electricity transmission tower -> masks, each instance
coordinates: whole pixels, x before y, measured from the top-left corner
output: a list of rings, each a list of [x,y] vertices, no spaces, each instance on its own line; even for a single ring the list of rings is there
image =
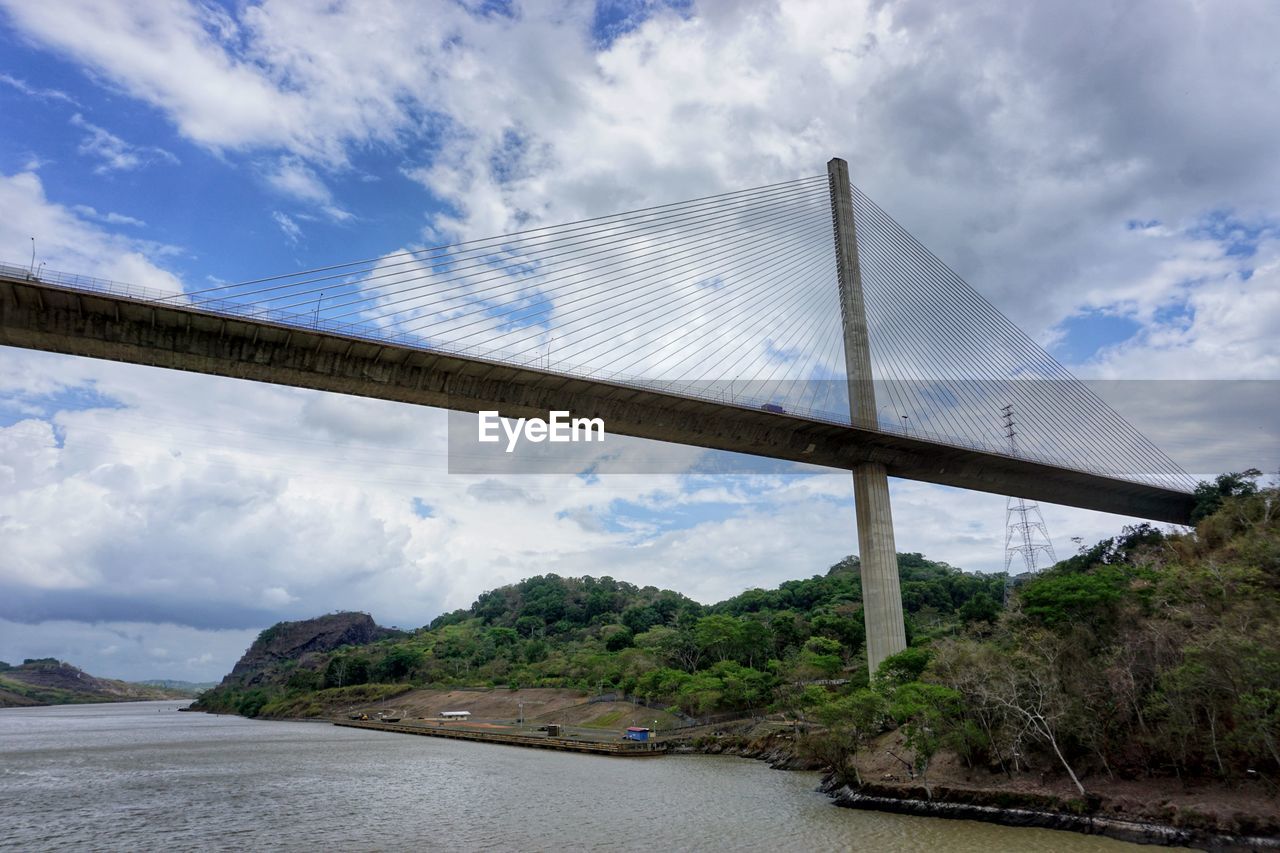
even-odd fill
[[[1004,570],[1006,575],[1005,594],[1006,604],[1013,579],[1010,569],[1017,557],[1028,575],[1038,573],[1040,564],[1037,558],[1042,553],[1048,557],[1047,566],[1057,562],[1055,552],[1039,507],[1038,503],[1020,498],[1008,497],[1006,507],[1006,533]],[[1005,436],[1007,440],[1010,455],[1017,455],[1017,433],[1012,404],[1008,404],[1001,409]]]

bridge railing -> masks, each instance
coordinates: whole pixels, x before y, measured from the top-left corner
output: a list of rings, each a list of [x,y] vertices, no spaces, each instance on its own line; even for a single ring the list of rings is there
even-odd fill
[[[741,395],[729,389],[672,380],[634,376],[562,363],[553,366],[546,358],[472,346],[455,346],[436,341],[427,343],[420,337],[404,333],[394,333],[357,322],[337,323],[316,315],[311,316],[222,299],[194,299],[182,292],[166,292],[142,286],[90,276],[0,263],[0,275],[8,278],[127,298],[141,303],[183,309],[230,319],[272,323],[283,327],[319,331],[378,344],[401,346],[426,352],[458,356],[503,366],[519,366],[570,379],[585,379],[700,400],[757,412],[773,401]],[[1185,484],[1173,482],[1163,475],[1134,472],[1125,477],[1113,471],[1092,470],[1070,465],[1046,455],[1024,451],[1010,455],[1008,447],[896,424],[889,427],[879,421],[873,431],[1014,460],[1038,462],[1058,468],[1185,491]],[[850,426],[852,419],[839,413],[791,405],[784,412],[773,414],[844,427]]]

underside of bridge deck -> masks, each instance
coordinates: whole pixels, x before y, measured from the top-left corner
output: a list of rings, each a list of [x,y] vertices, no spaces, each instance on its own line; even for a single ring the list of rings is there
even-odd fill
[[[851,470],[865,462],[881,462],[890,476],[1182,524],[1189,522],[1193,498],[1184,492],[1015,457],[726,403],[690,398],[626,384],[584,378],[250,318],[188,308],[179,301],[163,303],[0,276],[0,344],[465,411],[495,410],[512,417],[544,416],[551,409],[571,411],[575,417],[600,417],[612,433]]]

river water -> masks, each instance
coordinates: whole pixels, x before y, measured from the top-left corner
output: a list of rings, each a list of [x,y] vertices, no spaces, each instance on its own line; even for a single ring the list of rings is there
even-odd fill
[[[153,702],[0,710],[0,849],[147,849],[432,850],[835,850],[1018,853],[1152,849],[1077,834],[839,809],[815,790],[819,774],[771,770],[763,761],[695,755],[626,760],[341,728],[319,723],[267,722],[175,711],[185,703]]]

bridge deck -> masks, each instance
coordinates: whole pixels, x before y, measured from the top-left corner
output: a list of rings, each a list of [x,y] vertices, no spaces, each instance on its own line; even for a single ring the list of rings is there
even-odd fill
[[[867,460],[883,462],[891,476],[1177,523],[1188,523],[1194,500],[1185,492],[1000,454],[715,401],[696,399],[616,382],[580,378],[537,369],[204,310],[0,275],[0,344],[397,401],[462,411],[497,410],[510,417],[545,416],[550,409],[570,410],[575,417],[601,417],[612,433],[847,469]]]

